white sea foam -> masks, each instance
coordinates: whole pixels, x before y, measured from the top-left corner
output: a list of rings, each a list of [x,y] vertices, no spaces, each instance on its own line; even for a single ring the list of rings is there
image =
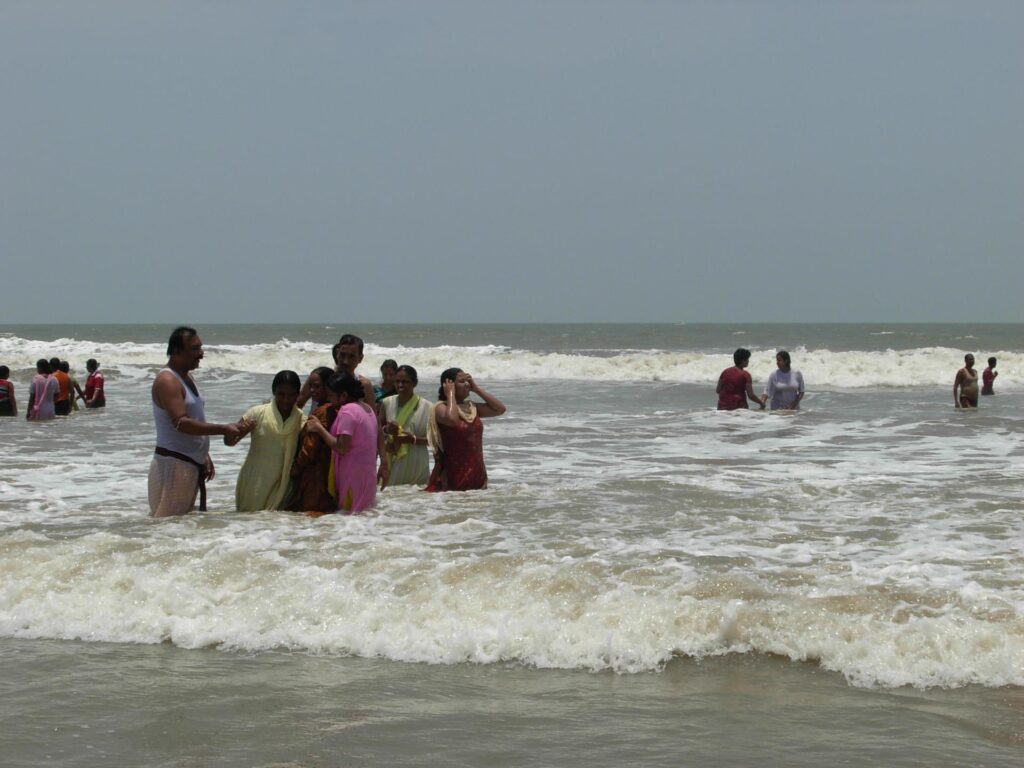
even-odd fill
[[[150,539],[108,532],[56,539],[21,531],[4,539],[4,584],[0,589],[0,635],[28,638],[39,637],[149,643],[169,641],[186,648],[215,647],[253,651],[286,648],[441,664],[517,662],[533,666],[633,672],[658,669],[676,655],[699,656],[755,652],[815,661],[860,685],[1024,685],[1024,626],[982,595],[888,593],[869,587],[823,595],[821,588],[786,588],[749,576],[700,577],[691,567],[669,560],[661,566],[621,570],[611,551],[578,558],[499,552],[463,556],[428,540],[432,535],[450,543],[478,538],[494,527],[471,520],[433,526],[428,535],[402,522],[368,518],[335,518],[302,527],[268,516],[244,521],[192,520],[166,525]]]
[[[374,373],[384,359],[391,358],[416,367],[425,381],[454,364],[488,380],[574,380],[620,382],[714,383],[723,369],[732,365],[731,355],[692,351],[636,350],[620,353],[592,351],[575,353],[530,351],[493,345],[417,347],[413,346],[384,347],[368,343],[362,369]],[[841,388],[950,386],[956,370],[962,365],[963,350],[944,347],[926,347],[913,349],[874,351],[836,351],[798,348],[792,351],[795,367],[801,370],[810,389]],[[58,356],[72,361],[81,372],[85,358],[96,357],[107,372],[141,379],[166,362],[165,344],[101,343],[64,338],[46,342],[9,336],[0,339],[0,359],[21,375],[27,375],[40,357]],[[329,362],[329,346],[312,342],[283,339],[276,342],[250,345],[207,345],[203,370],[271,374],[286,368],[304,372]],[[1024,352],[991,351],[1000,361],[999,388],[1016,391],[1024,384]],[[754,350],[749,371],[761,383],[775,367],[775,350]]]

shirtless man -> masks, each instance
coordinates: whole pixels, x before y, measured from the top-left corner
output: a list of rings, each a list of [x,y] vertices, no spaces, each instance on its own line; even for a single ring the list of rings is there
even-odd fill
[[[974,369],[975,357],[969,353],[965,355],[965,366],[957,372],[953,387],[953,395],[956,408],[976,408],[978,404],[979,393],[978,374]]]
[[[148,494],[151,513],[155,518],[187,514],[192,508],[199,492],[201,512],[206,510],[205,482],[214,477],[214,466],[209,454],[209,435],[220,435],[237,439],[240,428],[238,424],[212,424],[205,421],[204,402],[190,373],[198,367],[204,355],[202,342],[195,328],[181,326],[175,329],[169,339],[167,351],[169,359],[166,367],[157,374],[151,389],[153,413],[156,430],[156,450],[149,470]]]
[[[332,350],[335,363],[335,373],[349,372],[358,379],[364,388],[364,402],[372,408],[375,408],[376,400],[372,381],[356,373],[356,369],[363,359],[363,352],[364,344],[361,338],[352,334],[344,334]],[[309,377],[304,383],[296,405],[301,409],[310,397]]]

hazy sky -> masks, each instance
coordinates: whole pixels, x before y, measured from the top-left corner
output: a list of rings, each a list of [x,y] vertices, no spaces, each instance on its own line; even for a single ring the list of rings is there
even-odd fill
[[[60,2],[0,0],[0,323],[63,322],[968,321],[1024,321],[1024,2],[1008,2],[748,2],[528,1],[478,2]]]

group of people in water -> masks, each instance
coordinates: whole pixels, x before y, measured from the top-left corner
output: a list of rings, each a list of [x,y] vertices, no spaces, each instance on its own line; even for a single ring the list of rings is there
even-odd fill
[[[102,408],[106,405],[103,376],[95,359],[88,359],[87,364],[88,375],[84,392],[71,371],[70,364],[55,357],[51,359],[38,359],[36,366],[36,372],[30,385],[25,419],[36,421],[49,420],[62,415],[66,416],[79,409],[78,400],[82,400],[84,408]],[[10,368],[0,364],[0,416],[18,416],[18,406],[14,386],[10,379]]]
[[[798,410],[805,393],[804,379],[800,371],[792,368],[790,353],[781,349],[776,355],[776,369],[769,375],[763,394],[759,396],[754,393],[752,378],[747,370],[752,352],[740,347],[733,354],[734,365],[721,373],[716,388],[719,410],[732,410],[748,408],[750,400],[757,403],[762,410],[770,403],[771,410]],[[969,352],[965,357],[965,366],[957,372],[953,387],[954,404],[958,408],[977,408],[979,396],[978,375],[974,368],[975,358]],[[980,395],[993,395],[996,373],[997,357],[988,357],[988,366],[982,373]]]
[[[205,421],[204,401],[191,375],[204,356],[202,341],[194,327],[177,327],[168,339],[168,365],[157,374],[152,386],[152,405],[157,441],[148,479],[148,496],[153,517],[188,514],[199,496],[201,510],[206,508],[205,484],[215,473],[209,453],[209,437],[219,435],[228,447],[250,437],[249,451],[237,478],[235,499],[237,511],[288,510],[316,516],[333,512],[358,513],[374,506],[377,491],[392,485],[422,485],[427,492],[484,489],[488,480],[483,454],[483,419],[504,414],[507,408],[463,370],[451,367],[442,373],[436,403],[417,396],[417,369],[388,360],[381,366],[382,382],[378,388],[356,371],[363,358],[363,340],[345,333],[333,348],[334,366],[314,369],[303,382],[294,370],[279,371],[271,382],[271,401],[247,409],[235,423],[217,424]]]
[[[238,511],[287,510],[316,516],[333,512],[358,513],[374,506],[377,492],[391,485],[414,485],[431,492],[483,489],[488,483],[483,454],[483,419],[505,414],[506,406],[459,367],[448,368],[441,374],[436,401],[417,395],[418,373],[414,367],[387,360],[381,365],[381,384],[377,386],[356,371],[363,359],[363,339],[345,333],[332,348],[333,366],[317,367],[302,381],[296,372],[282,369],[271,381],[271,401],[247,409],[236,422],[220,424],[206,422],[203,398],[191,374],[204,358],[203,342],[194,328],[182,326],[172,332],[167,345],[168,363],[155,377],[151,391],[156,444],[147,482],[151,513],[158,518],[191,512],[198,496],[201,510],[206,510],[206,481],[215,477],[209,450],[209,436],[221,436],[226,447],[250,438],[249,449],[236,482],[235,504]],[[751,352],[741,347],[733,355],[734,365],[721,372],[716,387],[719,411],[749,408],[751,402],[774,411],[798,411],[805,394],[805,381],[786,350],[776,353],[776,368],[769,376],[762,394],[757,396],[748,370]],[[105,407],[104,381],[96,359],[87,360],[88,375],[84,392],[72,376],[67,361],[39,359],[29,393],[27,419],[44,420],[71,413],[80,398],[88,409]],[[974,355],[968,354],[954,381],[953,392],[956,408],[977,408],[979,395],[993,395],[997,360],[992,356],[980,378],[974,367]],[[8,367],[0,364],[0,415],[15,416],[19,412]]]

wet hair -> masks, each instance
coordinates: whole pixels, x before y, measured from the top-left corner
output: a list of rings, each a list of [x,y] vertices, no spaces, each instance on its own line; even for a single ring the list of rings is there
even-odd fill
[[[0,365],[0,379],[7,379],[10,374],[10,370],[8,366],[4,365]]]
[[[326,386],[329,379],[335,374],[334,370],[326,366],[322,366],[314,369],[310,374],[311,376],[315,374],[320,378],[323,385]]]
[[[276,394],[277,390],[282,386],[292,387],[297,393],[301,388],[301,384],[297,373],[291,370],[282,370],[277,373],[273,379],[271,388],[272,393]]]
[[[195,328],[184,326],[179,326],[173,330],[168,340],[167,355],[170,356],[178,352],[185,351],[185,339],[199,334]]]
[[[418,384],[418,375],[416,369],[409,365],[402,365],[397,367],[396,372],[400,371],[406,373],[412,382],[414,386]]]
[[[967,362],[969,358],[970,360],[974,360],[974,355],[971,353],[966,353],[964,357],[964,361]]]
[[[61,361],[60,366],[60,370],[65,373],[70,373],[70,366],[68,361]]]
[[[782,359],[787,366],[791,366],[791,358],[789,353],[785,350],[779,350],[776,356]]]
[[[352,334],[343,334],[340,338],[334,350],[341,346],[350,345],[354,345],[358,347],[359,355],[363,354],[364,343],[361,338]]]
[[[382,372],[386,369],[391,370],[397,372],[398,366],[397,362],[392,359],[386,359],[380,366],[380,369]]]
[[[54,357],[49,360],[49,365],[51,369],[51,373],[56,371],[60,369],[61,365],[61,361],[58,357]]]
[[[444,384],[447,381],[455,381],[458,374],[463,372],[462,368],[453,367],[443,371],[440,377],[441,386],[439,387],[438,394],[438,399],[443,401],[445,399]]]
[[[86,367],[90,372],[98,368],[99,364],[97,360],[91,357],[86,363]]]
[[[52,373],[49,361],[45,359],[39,359],[36,364],[36,369],[38,373],[43,374],[48,374]]]
[[[997,358],[995,357],[989,357],[987,362],[989,367],[995,367],[997,363]]]
[[[738,348],[733,355],[734,365],[739,366],[742,361],[749,360],[751,356],[751,352],[744,348]]]
[[[356,402],[362,400],[364,396],[364,390],[361,381],[349,372],[338,373],[331,376],[327,383],[328,389],[337,394],[345,394],[349,402]]]

